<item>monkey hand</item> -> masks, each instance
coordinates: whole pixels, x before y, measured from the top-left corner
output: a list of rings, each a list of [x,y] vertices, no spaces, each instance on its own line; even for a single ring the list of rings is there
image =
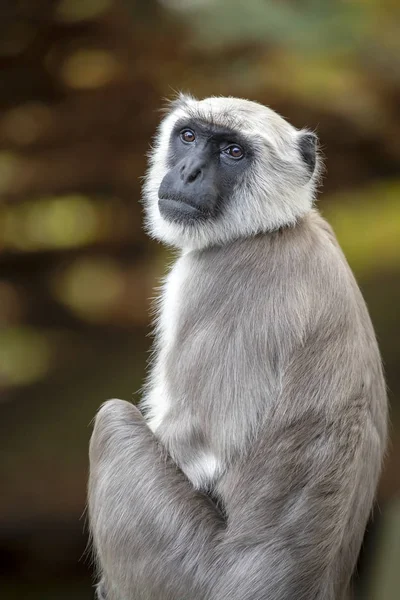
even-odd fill
[[[206,597],[210,578],[204,581],[196,576],[200,564],[204,564],[201,573],[209,573],[214,555],[208,541],[221,534],[221,519],[216,509],[203,494],[197,492],[160,445],[138,409],[130,403],[119,400],[111,400],[102,405],[96,417],[90,445],[90,468],[88,498],[88,507],[94,546],[106,585],[99,585],[98,600],[103,600],[104,592],[107,600],[141,597],[143,589],[153,590],[147,597],[171,599],[189,598],[196,600]],[[197,550],[205,540],[207,546],[200,558]],[[163,595],[166,589],[172,589],[170,595]],[[182,543],[182,536],[189,541]]]
[[[125,509],[131,500],[136,513],[142,504],[136,501],[142,475],[145,471],[146,453],[153,440],[153,435],[138,409],[131,403],[117,399],[105,401],[96,415],[89,450],[90,467],[89,490],[89,510],[93,531],[93,537],[98,548],[98,558],[114,556],[114,539],[120,523],[122,531],[126,527],[120,521],[126,513]],[[96,600],[108,600],[117,598],[113,591],[113,582],[105,572],[103,577],[96,588]]]
[[[132,404],[126,401],[117,399],[107,401],[102,405],[97,414],[95,420],[94,428],[90,443],[89,455],[91,466],[101,463],[103,459],[109,458],[120,450],[122,443],[132,441],[136,431],[141,428],[148,428],[139,410]]]

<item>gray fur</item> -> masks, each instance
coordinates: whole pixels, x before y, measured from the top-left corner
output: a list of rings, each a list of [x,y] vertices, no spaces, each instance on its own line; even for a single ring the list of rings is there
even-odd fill
[[[223,220],[211,231],[197,231],[194,247],[187,246],[190,232],[174,231],[174,244],[184,248],[166,281],[161,300],[154,360],[143,404],[147,422],[136,407],[119,399],[104,403],[96,418],[90,449],[89,511],[93,540],[104,583],[102,593],[110,600],[340,600],[347,591],[375,494],[386,442],[386,393],[379,352],[365,303],[329,225],[311,208],[316,178],[308,187],[309,208],[288,226],[275,227],[266,219],[264,230],[235,236],[227,221],[226,242],[220,243]],[[147,210],[152,202],[151,181],[147,186]],[[250,207],[248,181],[241,188]],[[296,163],[291,171],[295,180],[302,165]],[[252,103],[235,100],[251,113]],[[269,124],[277,134],[278,115]],[[211,115],[220,121],[222,112]],[[298,156],[285,151],[296,162]]]

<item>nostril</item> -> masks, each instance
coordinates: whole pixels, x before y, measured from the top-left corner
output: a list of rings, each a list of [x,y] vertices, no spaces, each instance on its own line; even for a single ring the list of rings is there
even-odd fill
[[[188,182],[192,182],[196,180],[201,173],[201,169],[195,169],[188,175],[187,180]]]

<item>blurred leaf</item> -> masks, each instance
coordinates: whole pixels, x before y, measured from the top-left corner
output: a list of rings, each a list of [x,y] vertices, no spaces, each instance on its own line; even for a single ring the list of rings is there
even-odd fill
[[[61,76],[65,84],[73,88],[84,89],[90,89],[105,86],[120,76],[123,68],[115,56],[106,51],[86,49],[87,50],[79,50],[67,58],[62,67]]]
[[[4,151],[0,153],[0,195],[8,190],[10,183],[16,175],[18,171],[19,160],[17,155],[11,152]]]
[[[14,386],[30,384],[42,378],[47,372],[50,366],[51,354],[51,350],[49,342],[43,334],[31,328],[25,327],[17,327],[3,330],[0,334],[0,385],[5,386]]]
[[[0,248],[13,251],[30,252],[45,250],[58,250],[88,246],[94,243],[109,240],[123,240],[133,231],[133,227],[126,215],[127,209],[118,199],[106,200],[79,194],[39,198],[19,204],[8,203],[0,207]]]
[[[51,125],[51,111],[48,106],[42,103],[28,103],[7,111],[3,117],[0,124],[0,131],[5,138],[13,143],[22,144],[20,145],[30,144],[37,140],[41,133]]]
[[[400,38],[398,34],[400,19],[400,4],[396,2],[371,0],[363,1],[356,0],[323,2],[319,0],[305,0],[298,2],[271,0],[193,0],[161,0],[162,4],[179,14],[192,29],[191,43],[206,50],[215,52],[228,45],[237,45],[249,43],[257,43],[268,47],[283,48],[296,59],[300,53],[307,58],[341,57],[345,65],[350,57],[366,57],[370,73],[371,68],[391,78],[400,80]]]
[[[321,2],[317,0],[310,0],[302,2],[278,2],[274,0],[217,0],[205,2],[179,2],[175,0],[164,0],[163,4],[181,12],[189,17],[200,38],[208,44],[217,45],[247,40],[292,44],[304,50],[310,50],[319,45],[321,51],[355,47],[366,28],[366,13],[362,6],[351,2]]]
[[[20,21],[13,24],[13,25],[5,30],[1,29],[0,42],[0,56],[5,57],[13,57],[23,52],[36,35],[37,31],[32,25],[26,22]]]
[[[400,182],[396,181],[374,185],[365,190],[344,193],[329,197],[325,197],[322,212],[333,227],[341,245],[351,265],[357,273],[364,274],[399,268],[400,246]]]
[[[15,286],[4,280],[0,280],[0,326],[4,326],[19,321],[24,311],[24,306],[25,304],[19,292]]]
[[[29,202],[14,206],[10,205],[3,207],[0,217],[0,235],[6,248],[29,251],[50,248],[68,248],[86,245],[99,238],[99,212],[94,202],[83,195],[72,195],[68,196],[41,199],[33,203]]]
[[[397,498],[387,509],[383,518],[383,528],[379,533],[377,559],[371,566],[372,576],[369,572],[369,579],[371,587],[370,592],[368,596],[369,600],[398,600],[400,585],[400,573],[399,569],[400,561],[400,500]]]
[[[111,5],[113,0],[59,0],[55,13],[57,18],[61,21],[71,23],[95,18],[103,14]]]
[[[62,274],[58,274],[55,279],[53,288],[56,296],[61,302],[81,317],[87,320],[96,322],[107,318],[123,295],[124,289],[124,275],[119,264],[108,258],[85,258],[75,262],[65,269]]]

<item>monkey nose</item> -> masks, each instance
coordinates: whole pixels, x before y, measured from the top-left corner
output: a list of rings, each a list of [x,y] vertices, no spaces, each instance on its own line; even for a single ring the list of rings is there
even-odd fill
[[[199,179],[203,171],[202,165],[197,162],[195,163],[185,164],[181,166],[180,171],[180,176],[183,183],[190,183],[194,182]]]
[[[191,172],[187,174],[187,175],[186,179],[188,183],[194,182],[200,175],[201,173],[201,169],[197,167],[198,168],[194,167]]]

